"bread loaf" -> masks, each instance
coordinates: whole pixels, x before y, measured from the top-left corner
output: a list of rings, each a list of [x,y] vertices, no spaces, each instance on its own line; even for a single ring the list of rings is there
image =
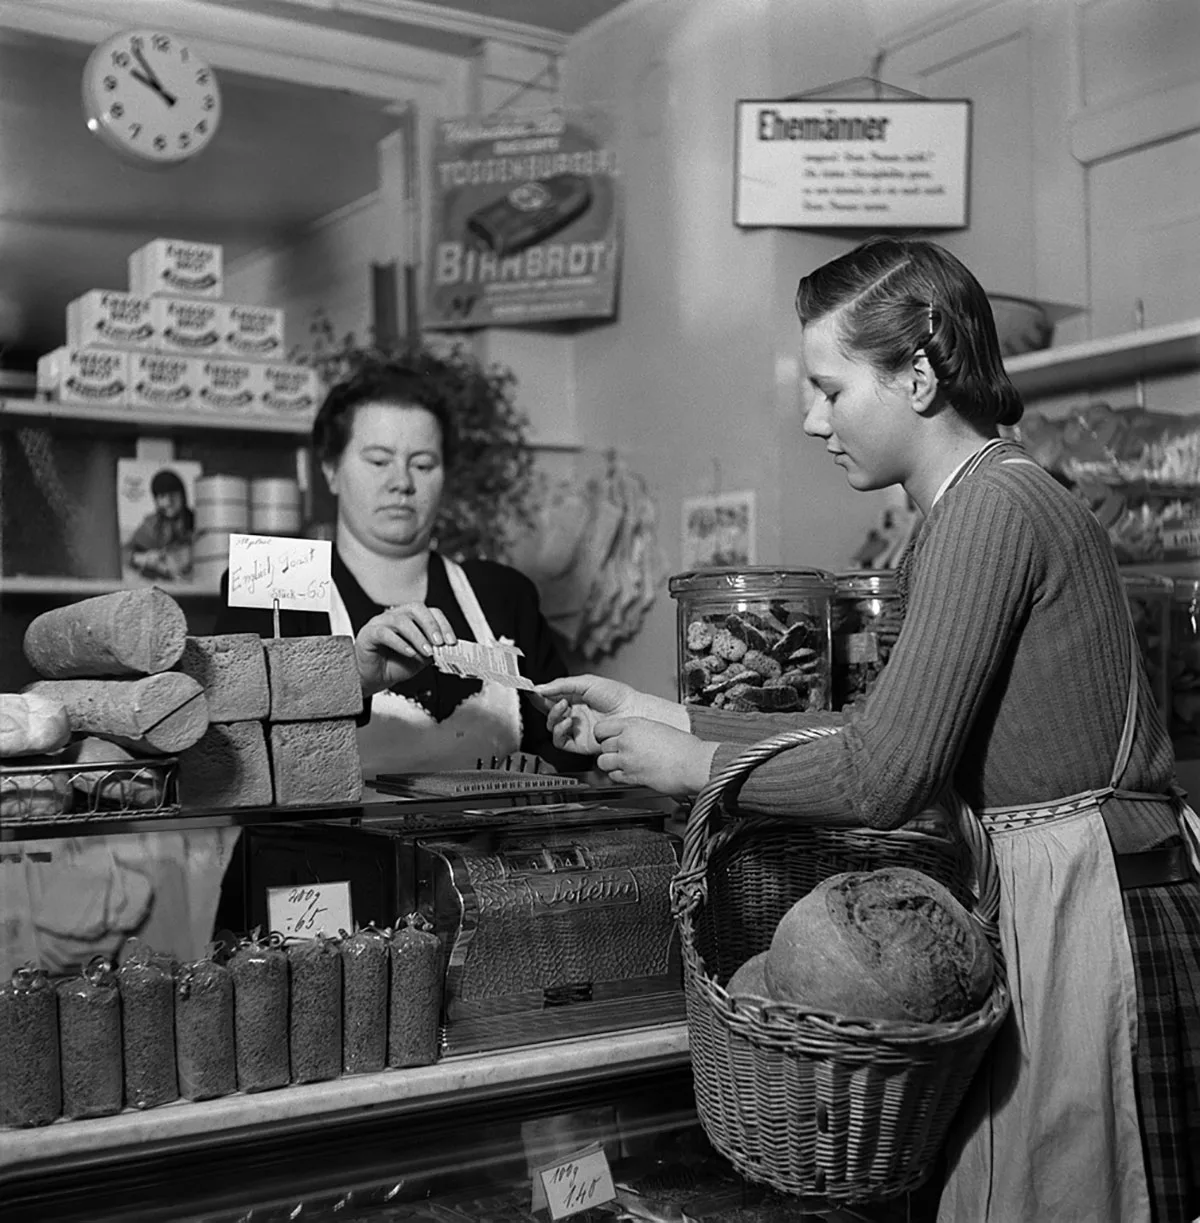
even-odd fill
[[[272,724],[269,729],[269,747],[276,804],[281,806],[360,801],[362,792],[362,775],[355,722],[349,718],[321,721]]]
[[[179,760],[180,801],[186,808],[207,807],[236,808],[271,805],[273,795],[271,772],[263,725],[257,721],[243,721],[226,724],[213,722],[199,741],[181,753]]]
[[[307,636],[290,638],[284,637],[264,640],[270,691],[270,721],[275,722],[294,722],[353,717],[361,712],[363,703],[361,683],[356,664],[353,639],[346,636]]]
[[[195,743],[208,727],[209,717],[203,689],[195,679],[177,672],[165,672],[134,679],[109,679],[39,680],[25,691],[60,701],[65,706],[71,730],[115,741],[135,753],[175,753]]]
[[[164,779],[149,768],[120,769],[120,764],[133,759],[132,754],[118,744],[92,735],[70,745],[64,755],[67,760],[78,765],[95,763],[109,766],[95,771],[71,772],[70,779],[72,787],[88,797],[93,808],[104,806],[125,809],[150,809],[161,805],[164,797]]]
[[[770,995],[765,978],[765,963],[768,952],[764,951],[753,956],[742,965],[733,975],[726,986],[727,993],[732,997],[747,997],[759,999],[769,999]]]
[[[817,1010],[854,1018],[936,1022],[958,1019],[981,1006],[990,988],[994,966],[992,951],[979,925],[945,887],[920,871],[897,867],[868,872],[849,872],[823,880],[787,912],[776,929],[763,968],[769,994]]]
[[[59,770],[43,772],[3,770],[0,774],[0,815],[7,821],[35,820],[61,814],[69,809],[70,789],[66,772]],[[22,769],[41,763],[58,763],[57,758],[33,758],[20,761]]]
[[[61,701],[31,693],[20,694],[4,693],[0,695],[0,757],[6,758],[45,754],[60,750],[68,742],[71,733],[67,711]]]
[[[29,624],[24,637],[24,654],[38,674],[49,679],[62,679],[153,674],[173,668],[183,650],[188,628],[184,614],[173,598],[155,586],[143,589],[125,590],[89,598],[42,613]]]
[[[204,689],[208,703],[210,720],[214,723],[230,723],[266,719],[271,708],[263,641],[255,634],[223,634],[208,636],[188,636],[176,669],[197,679]]]

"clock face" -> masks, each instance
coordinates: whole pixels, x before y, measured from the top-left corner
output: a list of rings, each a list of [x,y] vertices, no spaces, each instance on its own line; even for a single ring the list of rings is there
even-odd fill
[[[166,166],[182,162],[201,152],[215,136],[221,113],[220,94],[214,70],[175,35],[144,29],[121,32],[95,47],[84,70],[83,101],[88,128],[121,153],[145,164]]]

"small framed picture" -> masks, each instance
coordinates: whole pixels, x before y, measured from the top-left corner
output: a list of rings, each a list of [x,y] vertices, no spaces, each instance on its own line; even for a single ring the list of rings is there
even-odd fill
[[[160,461],[122,458],[117,463],[117,508],[123,580],[135,585],[187,583],[192,577],[195,485],[202,468],[198,461]]]
[[[687,570],[710,567],[736,567],[757,564],[755,494],[752,489],[684,499],[682,509],[682,569]]]

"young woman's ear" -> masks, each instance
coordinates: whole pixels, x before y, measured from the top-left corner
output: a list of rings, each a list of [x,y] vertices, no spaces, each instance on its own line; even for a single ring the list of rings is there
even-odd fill
[[[921,414],[928,413],[933,407],[937,397],[938,387],[938,378],[924,351],[922,350],[916,353],[906,374],[912,409]]]

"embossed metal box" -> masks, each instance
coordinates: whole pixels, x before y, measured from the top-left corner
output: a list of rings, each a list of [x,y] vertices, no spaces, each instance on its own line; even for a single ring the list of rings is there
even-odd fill
[[[545,830],[511,829],[487,840],[421,839],[416,846],[417,887],[421,910],[432,914],[446,958],[443,1057],[684,1018],[679,949],[671,914],[669,888],[679,863],[679,840],[674,835],[642,826]]]

